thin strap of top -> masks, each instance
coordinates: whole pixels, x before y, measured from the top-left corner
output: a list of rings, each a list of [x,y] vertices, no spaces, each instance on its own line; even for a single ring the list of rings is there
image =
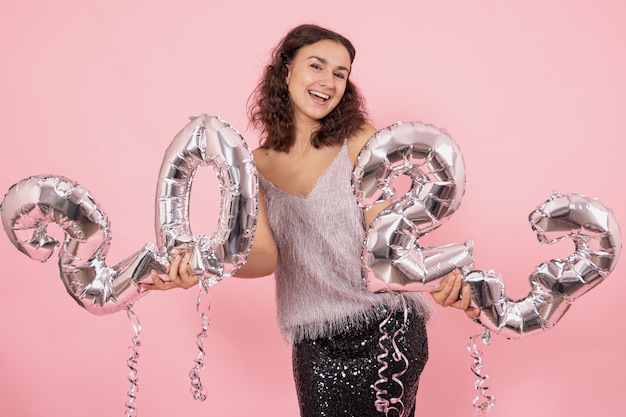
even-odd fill
[[[357,205],[351,184],[352,165],[346,141],[335,159],[310,193],[305,196],[296,196],[278,188],[259,173],[260,183],[264,190],[267,203],[269,220],[279,252],[279,261],[275,272],[279,327],[287,339],[296,342],[304,338],[310,338],[337,333],[347,327],[381,319],[392,302],[392,294],[372,294],[367,291],[362,275],[360,260],[365,231],[361,209]],[[428,303],[420,293],[412,293],[407,297],[412,308],[428,317],[431,311]]]

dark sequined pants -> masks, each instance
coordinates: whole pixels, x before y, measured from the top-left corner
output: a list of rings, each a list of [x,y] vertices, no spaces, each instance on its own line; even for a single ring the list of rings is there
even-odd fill
[[[384,417],[385,413],[377,411],[375,404],[377,392],[373,386],[380,378],[378,373],[381,365],[376,359],[384,350],[379,346],[380,330],[376,322],[365,328],[353,329],[339,335],[311,340],[305,340],[294,345],[293,350],[293,369],[300,408],[301,417]],[[389,410],[387,417],[413,417],[415,413],[415,401],[418,388],[419,379],[428,358],[428,344],[425,324],[422,318],[409,312],[409,317],[405,331],[397,337],[397,346],[409,361],[408,369],[400,378],[404,391],[400,397],[401,389],[397,383],[382,384],[383,388],[388,389],[388,398],[401,397],[402,404],[398,405],[398,410]],[[404,322],[404,311],[396,311],[383,329],[391,336]],[[391,367],[387,372],[392,372],[404,369],[404,363],[395,362],[390,358],[389,363]],[[383,344],[392,352],[391,339],[386,339]]]

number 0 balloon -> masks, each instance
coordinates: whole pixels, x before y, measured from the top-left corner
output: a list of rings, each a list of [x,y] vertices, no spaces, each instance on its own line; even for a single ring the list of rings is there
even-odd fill
[[[32,259],[46,262],[60,243],[48,234],[47,228],[50,223],[56,223],[66,235],[59,253],[61,278],[68,292],[82,307],[94,314],[106,314],[118,311],[131,304],[146,292],[139,289],[137,283],[149,279],[150,269],[155,269],[166,278],[164,271],[168,263],[168,255],[182,251],[192,251],[192,264],[196,272],[210,278],[209,283],[213,284],[225,276],[232,275],[246,260],[253,240],[257,211],[257,177],[252,155],[239,133],[219,117],[203,115],[192,119],[175,138],[165,154],[160,173],[156,205],[156,223],[157,247],[150,243],[114,267],[106,266],[106,257],[111,241],[111,232],[107,217],[90,193],[74,181],[58,176],[35,176],[24,179],[11,187],[3,199],[0,209],[4,229],[14,246]],[[189,226],[188,209],[193,174],[202,166],[209,166],[215,169],[220,184],[221,200],[221,211],[217,229],[212,236],[193,235]]]
[[[197,273],[204,274],[212,284],[226,276],[230,276],[245,263],[253,241],[257,214],[258,179],[252,154],[239,132],[218,117],[204,115],[192,120],[175,138],[167,150],[162,164],[157,188],[156,215],[157,245],[162,251],[162,255],[183,250],[190,250],[192,254],[190,264]],[[210,166],[215,170],[220,184],[221,198],[221,210],[216,232],[211,236],[192,234],[189,221],[189,197],[194,174],[201,166]]]

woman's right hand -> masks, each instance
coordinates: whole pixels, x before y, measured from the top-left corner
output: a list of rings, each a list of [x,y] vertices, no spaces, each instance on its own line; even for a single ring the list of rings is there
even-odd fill
[[[151,272],[152,283],[140,283],[139,286],[144,289],[148,290],[169,290],[175,288],[179,288],[188,289],[196,285],[199,281],[198,276],[192,273],[189,265],[190,255],[189,251],[182,256],[178,254],[173,260],[167,270],[169,280],[163,280],[154,269]]]
[[[269,222],[266,203],[263,190],[259,188],[259,201],[254,240],[246,262],[232,275],[241,278],[251,278],[264,277],[270,275],[274,272],[278,258],[278,251]],[[151,271],[152,283],[139,283],[139,287],[144,290],[169,290],[175,288],[189,289],[199,283],[198,275],[194,275],[188,264],[191,256],[190,252],[186,252],[182,255],[180,254],[173,258],[167,270],[168,280],[163,280],[155,270]]]

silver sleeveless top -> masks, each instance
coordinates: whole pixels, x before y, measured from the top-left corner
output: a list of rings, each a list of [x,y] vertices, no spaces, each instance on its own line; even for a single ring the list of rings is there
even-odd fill
[[[275,272],[278,321],[282,334],[290,341],[297,342],[303,339],[336,334],[352,326],[358,326],[386,317],[385,307],[391,306],[393,294],[372,294],[367,291],[361,270],[360,261],[365,232],[362,210],[358,206],[351,185],[352,166],[346,141],[334,161],[309,194],[305,196],[293,195],[278,188],[259,173],[260,184],[264,190],[267,203],[269,220],[279,252],[279,260]],[[431,308],[423,293],[406,293],[406,299],[410,307],[427,319],[431,314]]]

